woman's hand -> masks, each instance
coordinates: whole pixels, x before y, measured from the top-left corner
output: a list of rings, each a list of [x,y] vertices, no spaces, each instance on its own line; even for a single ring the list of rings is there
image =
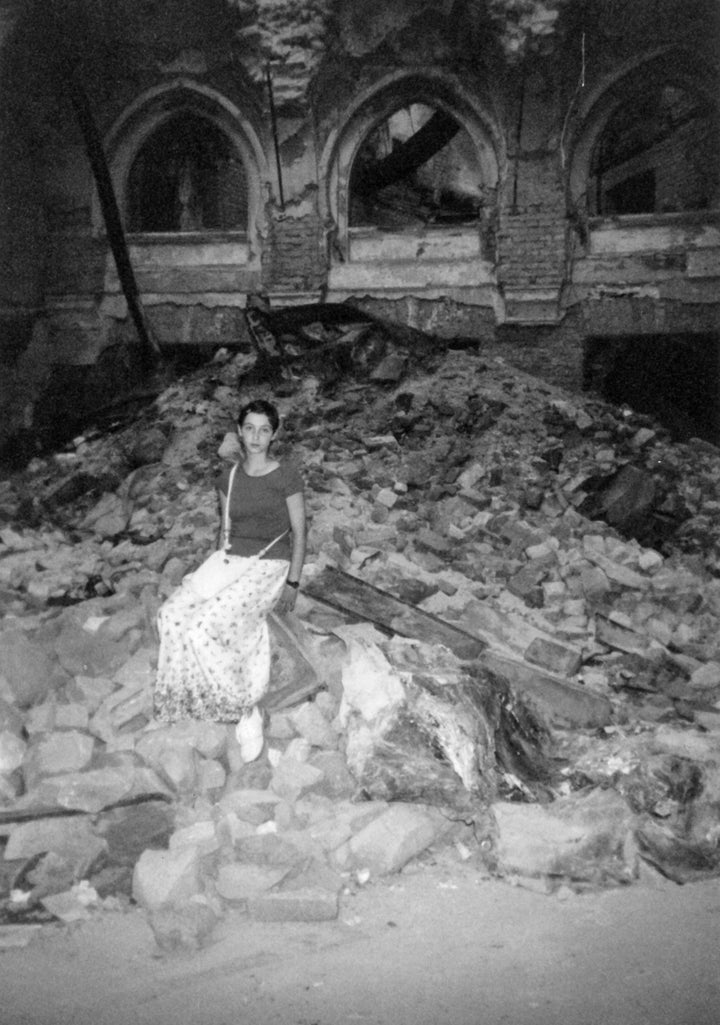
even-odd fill
[[[275,607],[275,611],[282,614],[293,610],[297,599],[298,589],[291,586],[286,582],[280,597]]]

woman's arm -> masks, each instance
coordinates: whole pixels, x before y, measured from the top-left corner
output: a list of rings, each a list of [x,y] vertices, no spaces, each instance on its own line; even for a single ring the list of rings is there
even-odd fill
[[[293,608],[297,595],[297,587],[288,585],[299,582],[305,558],[306,542],[306,516],[304,496],[301,491],[286,498],[287,507],[292,531],[292,550],[290,564],[286,583],[278,607],[278,611],[287,611]]]
[[[306,517],[304,496],[302,492],[289,496],[286,500],[292,533],[292,552],[288,576],[288,580],[292,582],[298,582],[304,565],[306,544]]]
[[[221,550],[223,546],[224,511],[226,506],[226,496],[224,492],[218,488],[219,503],[220,509],[220,521],[218,529],[218,533],[216,549]]]

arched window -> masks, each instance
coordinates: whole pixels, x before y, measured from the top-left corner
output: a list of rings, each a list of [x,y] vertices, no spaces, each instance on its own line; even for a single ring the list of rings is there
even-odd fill
[[[588,189],[588,211],[592,216],[691,211],[708,208],[716,200],[718,181],[718,133],[717,120],[709,104],[688,90],[666,82],[633,89],[609,117],[592,153]]]
[[[352,168],[350,182],[349,227],[374,226],[384,231],[419,226],[461,224],[476,221],[482,198],[482,175],[476,147],[465,129],[446,111],[423,103],[413,103],[400,107],[368,133],[359,149]]]
[[[141,147],[130,168],[127,190],[127,227],[130,232],[145,233],[224,231],[246,231],[248,218],[248,188],[243,161],[227,136],[208,119],[188,111],[181,111],[162,123]]]

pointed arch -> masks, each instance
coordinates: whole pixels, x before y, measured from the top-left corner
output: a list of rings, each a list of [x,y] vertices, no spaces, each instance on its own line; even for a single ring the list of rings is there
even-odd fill
[[[231,152],[242,162],[247,188],[247,223],[245,230],[249,240],[256,240],[263,227],[264,183],[269,181],[269,171],[259,135],[250,119],[234,104],[220,93],[189,78],[183,77],[147,90],[126,108],[107,133],[105,140],[106,153],[120,207],[125,215],[128,208],[128,184],[133,163],[143,147],[153,135],[182,113],[201,120],[225,138]],[[93,227],[101,232],[102,226],[99,207],[96,201],[93,205]]]
[[[586,209],[588,184],[592,177],[594,155],[603,134],[636,88],[646,94],[654,87],[671,86],[697,97],[705,109],[714,112],[712,119],[717,128],[720,115],[718,100],[720,93],[720,78],[717,68],[703,61],[696,53],[672,47],[663,47],[627,62],[601,81],[584,97],[572,119],[572,125],[566,141],[566,194],[570,210]],[[720,206],[720,197],[716,187],[713,206]]]

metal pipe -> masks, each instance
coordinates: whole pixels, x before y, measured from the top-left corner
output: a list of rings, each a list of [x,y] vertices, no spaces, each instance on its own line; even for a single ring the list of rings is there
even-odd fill
[[[266,77],[268,89],[270,112],[277,172],[280,204],[281,209],[284,210],[285,203],[284,196],[282,170],[280,155],[277,125],[276,111],[274,99],[274,95],[270,64],[266,63]]]

